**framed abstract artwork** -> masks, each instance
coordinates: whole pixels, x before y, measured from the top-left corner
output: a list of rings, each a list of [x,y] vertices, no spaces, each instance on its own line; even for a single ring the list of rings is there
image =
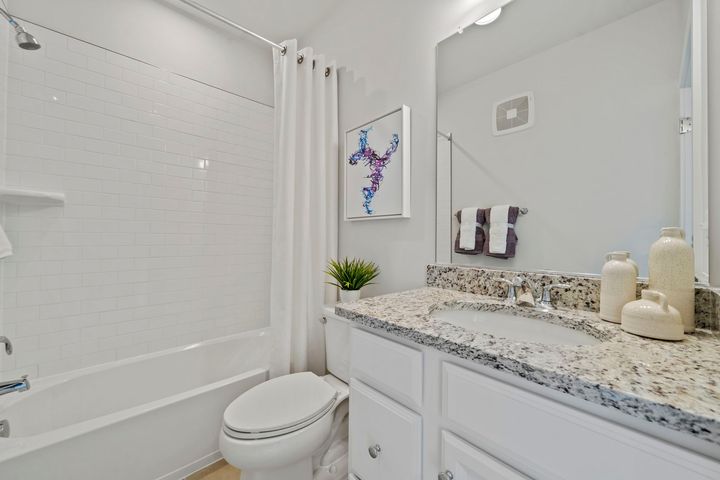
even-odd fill
[[[344,178],[345,206],[345,221],[379,219],[410,218],[410,108],[404,105],[395,110],[360,126],[347,131],[345,135]]]

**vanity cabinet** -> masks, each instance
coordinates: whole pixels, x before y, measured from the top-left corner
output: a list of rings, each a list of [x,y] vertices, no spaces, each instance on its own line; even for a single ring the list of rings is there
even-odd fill
[[[619,424],[616,417],[603,417],[558,397],[568,397],[523,380],[493,371],[475,363],[459,359],[427,347],[418,348],[354,327],[351,333],[350,439],[350,471],[359,480],[514,480],[529,479],[552,480],[678,480],[720,480],[720,462]]]

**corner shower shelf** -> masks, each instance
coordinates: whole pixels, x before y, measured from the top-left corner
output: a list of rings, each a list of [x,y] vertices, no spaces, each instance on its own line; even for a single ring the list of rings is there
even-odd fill
[[[42,191],[11,187],[0,187],[0,203],[4,203],[18,205],[47,206],[52,206],[63,205],[65,202],[65,194],[58,192]]]

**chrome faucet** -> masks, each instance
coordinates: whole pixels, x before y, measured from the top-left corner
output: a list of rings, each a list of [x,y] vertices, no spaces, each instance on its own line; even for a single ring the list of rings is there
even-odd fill
[[[567,289],[571,288],[571,285],[565,284],[553,284],[543,287],[543,288],[541,297],[538,298],[536,307],[541,310],[548,311],[553,310],[556,308],[553,303],[551,297],[551,290],[558,288],[563,289]]]
[[[23,375],[20,379],[0,382],[0,396],[15,392],[21,392],[26,391],[30,389],[30,383],[27,375]]]
[[[517,304],[518,294],[518,288],[522,289],[523,287],[528,286],[532,293],[534,290],[533,285],[525,278],[520,276],[516,276],[512,280],[502,279],[500,281],[508,285],[508,288],[506,300],[509,303],[513,304]]]

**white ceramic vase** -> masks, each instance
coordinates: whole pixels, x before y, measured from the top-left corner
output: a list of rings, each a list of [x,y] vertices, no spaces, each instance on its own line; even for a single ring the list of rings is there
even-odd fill
[[[649,258],[649,289],[661,292],[667,297],[668,303],[679,311],[683,322],[685,334],[695,331],[695,294],[694,253],[692,248],[685,240],[684,230],[675,226],[661,229],[661,237],[651,246]]]
[[[340,303],[350,303],[355,302],[359,300],[361,295],[361,290],[346,290],[340,289]]]
[[[607,255],[607,261],[602,270],[600,294],[600,318],[613,323],[621,323],[622,308],[628,303],[637,299],[637,265],[629,260],[629,252],[612,252]]]
[[[684,329],[680,314],[677,309],[668,305],[667,298],[664,294],[651,290],[643,290],[641,300],[630,302],[623,307],[621,328],[627,332],[646,337],[664,340],[678,341],[684,338]]]

